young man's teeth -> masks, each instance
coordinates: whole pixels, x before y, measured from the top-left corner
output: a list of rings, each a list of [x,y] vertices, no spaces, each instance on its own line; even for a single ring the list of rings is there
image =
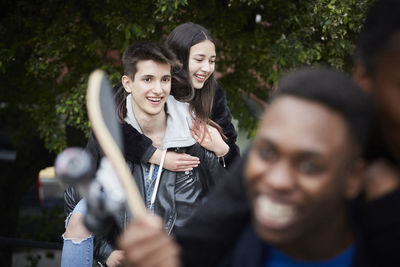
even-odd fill
[[[277,218],[275,219],[282,218],[280,219],[288,218],[294,215],[295,211],[294,207],[289,205],[278,203],[264,196],[260,196],[258,199],[258,204],[263,215],[273,218]]]

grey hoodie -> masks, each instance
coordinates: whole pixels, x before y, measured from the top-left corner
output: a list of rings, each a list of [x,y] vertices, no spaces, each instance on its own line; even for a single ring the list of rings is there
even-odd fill
[[[169,148],[184,147],[190,146],[196,143],[196,140],[192,137],[191,133],[192,123],[192,117],[189,111],[189,104],[178,101],[170,94],[166,102],[167,110],[167,126],[162,145],[161,149],[164,150]],[[127,110],[127,116],[125,119],[126,122],[134,127],[138,131],[142,134],[143,133],[136,119],[132,110],[132,97],[130,93],[127,98],[126,104]]]

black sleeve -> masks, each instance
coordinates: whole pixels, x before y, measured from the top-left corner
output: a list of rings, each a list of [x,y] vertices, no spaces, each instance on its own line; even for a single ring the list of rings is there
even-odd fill
[[[152,140],[146,136],[138,132],[135,128],[125,122],[122,126],[122,132],[124,144],[125,151],[124,152],[126,158],[131,161],[138,164],[142,162],[146,164],[157,149],[152,145]],[[93,160],[96,164],[96,168],[98,168],[101,159],[104,155],[94,135],[91,134],[86,147],[86,151],[90,154]]]
[[[227,171],[219,162],[217,156],[212,152],[202,147],[200,144],[196,143],[190,153],[193,156],[198,156],[200,160],[200,169],[199,167],[200,174],[200,178],[203,185],[204,193],[208,195],[211,190],[226,177]]]
[[[232,116],[229,108],[227,104],[226,94],[224,89],[218,85],[216,91],[214,99],[212,111],[212,115],[211,119],[219,125],[222,129],[227,139],[226,141],[229,146],[229,152],[224,157],[225,163],[229,169],[232,164],[240,155],[240,150],[236,143],[237,137],[237,133],[232,123]]]
[[[124,146],[126,150],[125,153],[126,158],[135,163],[147,163],[156,150],[156,149],[152,144],[152,140],[146,136],[138,132],[135,128],[130,125],[125,123],[122,127],[124,139]]]
[[[243,229],[250,222],[250,211],[243,183],[243,171],[244,159],[239,159],[231,168],[222,182],[217,185],[208,197],[208,199],[194,214],[182,228],[175,229],[175,237],[182,250],[182,258],[183,266],[215,266],[219,261],[231,248],[239,237]]]
[[[64,212],[67,217],[73,210],[82,197],[81,197],[72,185],[69,185],[64,192]]]
[[[219,163],[218,159],[214,153],[205,149],[204,148],[205,151],[204,156],[202,160],[200,160],[201,163],[206,165],[207,167],[207,175],[205,176],[207,179],[206,183],[207,183],[208,190],[209,192],[213,188],[225,178],[226,178],[227,170]]]
[[[95,164],[95,168],[98,169],[100,162],[101,159],[104,155],[93,133],[92,133],[90,137],[86,146],[86,152],[91,156],[93,164]]]
[[[370,202],[363,203],[363,204],[360,210],[361,214],[361,220],[359,221],[361,228],[361,233],[365,242],[367,255],[370,256],[371,266],[400,266],[400,259],[399,255],[400,247],[400,214],[399,210],[400,204],[400,188],[380,198]]]
[[[72,185],[68,185],[64,192],[64,211],[66,216],[67,216],[73,211],[75,207],[82,198],[79,193],[77,189]],[[95,164],[97,170],[101,157],[102,157],[102,153],[93,134],[89,137],[89,138],[88,142],[86,146],[86,150],[92,159],[92,163]]]
[[[93,256],[94,260],[99,262],[104,266],[106,266],[106,262],[111,253],[115,250],[115,249],[107,239],[103,237],[100,237],[94,236],[94,243]]]

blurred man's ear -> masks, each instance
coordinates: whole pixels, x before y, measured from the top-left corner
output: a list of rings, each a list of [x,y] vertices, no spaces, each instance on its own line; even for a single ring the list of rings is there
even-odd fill
[[[356,83],[364,90],[368,93],[371,93],[372,91],[372,78],[370,74],[368,72],[364,65],[360,63],[356,63],[354,67],[353,74],[353,78]]]
[[[384,159],[379,159],[368,165],[366,169],[365,182],[364,191],[366,200],[372,201],[385,195],[395,190],[400,187],[399,170],[388,161]]]
[[[345,198],[350,200],[356,198],[360,193],[363,188],[364,184],[365,174],[366,168],[366,164],[365,160],[361,159],[359,159],[352,163],[352,164],[349,170],[349,172],[345,180],[344,184],[344,188],[343,190]]]

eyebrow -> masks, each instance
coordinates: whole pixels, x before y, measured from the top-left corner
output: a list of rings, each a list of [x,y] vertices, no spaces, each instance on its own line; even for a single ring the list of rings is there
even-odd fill
[[[206,57],[206,55],[204,54],[195,54],[192,56],[197,56]],[[216,58],[216,55],[212,55],[211,58]]]
[[[145,74],[140,76],[142,78],[151,78],[155,77],[155,75],[149,74]],[[169,74],[164,75],[162,76],[163,78],[168,77],[173,77]]]
[[[145,74],[140,76],[142,78],[151,78],[155,76],[151,74]]]
[[[305,157],[309,158],[316,157],[320,157],[324,155],[318,151],[312,150],[302,150],[300,147],[299,152],[296,152],[296,157],[301,157],[305,158]],[[270,146],[274,149],[279,151],[281,150],[272,140],[267,137],[261,137],[257,142],[258,146],[261,144]]]
[[[312,158],[323,157],[325,156],[320,153],[313,151],[304,151],[300,152],[297,156],[299,158]]]

